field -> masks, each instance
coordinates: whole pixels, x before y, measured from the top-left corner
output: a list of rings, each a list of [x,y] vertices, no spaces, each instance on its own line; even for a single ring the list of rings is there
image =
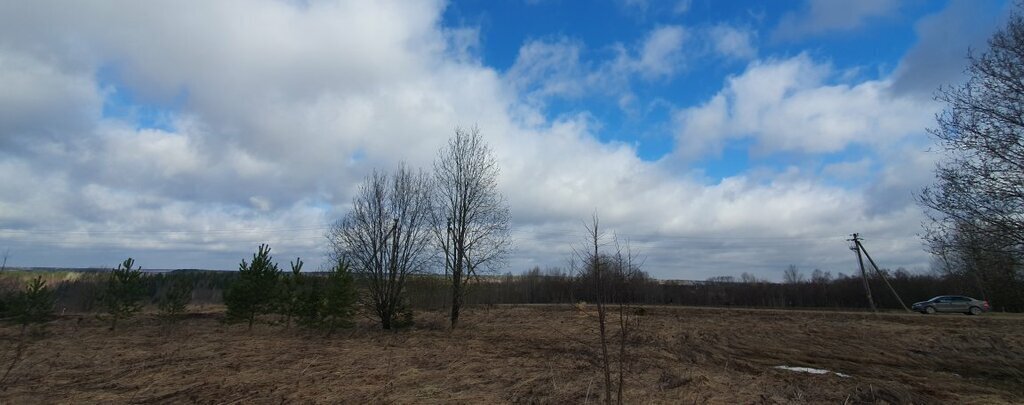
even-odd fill
[[[19,329],[10,325],[0,328],[0,376],[10,368],[0,390],[0,403],[147,403],[158,402],[243,403],[505,403],[599,403],[602,391],[593,308],[562,306],[475,307],[466,312],[461,329],[446,331],[441,313],[417,313],[417,327],[396,332],[376,330],[367,322],[332,337],[263,323],[250,332],[244,326],[222,324],[219,311],[198,312],[172,328],[149,314],[124,323],[124,329],[112,333],[92,315],[64,316],[24,347],[21,361],[12,363],[19,340]],[[659,307],[649,307],[631,320],[635,331],[629,340],[625,392],[626,403],[1024,403],[1024,317],[995,314],[981,316],[897,314]],[[803,373],[776,368],[784,365],[824,369],[848,375]]]

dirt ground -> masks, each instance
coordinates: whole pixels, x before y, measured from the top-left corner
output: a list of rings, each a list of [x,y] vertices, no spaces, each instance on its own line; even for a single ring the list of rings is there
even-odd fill
[[[418,327],[395,332],[377,330],[368,322],[332,336],[260,323],[250,333],[244,325],[224,325],[217,312],[196,313],[172,328],[151,315],[128,320],[115,334],[93,315],[65,316],[48,326],[46,334],[27,340],[18,356],[19,327],[0,326],[0,403],[565,403],[601,403],[603,377],[597,364],[596,325],[593,307],[549,306],[470,308],[458,330],[447,331],[441,313],[417,313]],[[632,317],[633,332],[628,340],[624,395],[626,403],[1024,403],[1024,317],[987,314],[982,316],[898,314],[650,307]],[[804,373],[775,368],[782,365],[819,368],[848,375]]]

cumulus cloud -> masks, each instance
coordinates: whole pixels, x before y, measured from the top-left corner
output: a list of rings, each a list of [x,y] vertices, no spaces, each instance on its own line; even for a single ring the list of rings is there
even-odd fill
[[[675,74],[683,62],[683,44],[687,37],[687,33],[681,26],[665,26],[654,29],[644,41],[637,59],[633,60],[623,55],[624,61],[619,63],[624,64],[628,70],[634,71],[649,80],[655,79],[668,78]]]
[[[652,29],[641,41],[631,47],[618,43],[611,45],[610,49],[614,56],[604,60],[592,61],[584,56],[588,51],[585,44],[580,41],[562,37],[529,41],[520,47],[515,63],[505,74],[506,79],[517,91],[527,94],[535,103],[540,104],[548,97],[575,98],[594,93],[630,98],[630,83],[635,80],[653,82],[672,79],[685,64],[684,44],[690,34],[681,26],[663,26]]]
[[[699,278],[754,270],[771,279],[789,263],[838,269],[850,265],[841,235],[852,231],[907,236],[906,223],[918,220],[903,207],[868,213],[862,192],[822,183],[801,175],[761,179],[743,174],[710,184],[667,165],[643,161],[631,145],[597,141],[587,112],[548,119],[530,99],[531,95],[571,97],[595,84],[670,80],[684,63],[685,28],[659,26],[637,43],[613,48],[613,57],[590,66],[580,60],[581,44],[562,39],[525,44],[516,65],[504,74],[482,65],[475,55],[480,42],[472,28],[457,32],[440,25],[441,2],[333,2],[302,4],[274,1],[100,4],[43,2],[0,3],[0,85],[0,106],[0,143],[0,241],[11,248],[13,263],[106,267],[131,254],[148,267],[232,267],[259,242],[270,242],[279,256],[303,255],[313,265],[324,251],[323,226],[343,213],[358,182],[373,168],[392,168],[402,161],[425,168],[456,125],[479,125],[503,167],[500,182],[511,205],[518,246],[510,270],[561,263],[580,236],[581,220],[596,210],[605,222],[649,256],[648,270],[662,278]],[[711,148],[728,138],[755,136],[766,150],[829,151],[863,139],[878,143],[902,136],[919,114],[885,92],[888,83],[829,84],[830,68],[803,57],[754,63],[706,104],[678,113],[680,151]],[[171,125],[148,129],[128,117],[104,116],[105,91],[129,88],[139,103],[166,111]],[[880,250],[892,266],[923,263],[921,249]],[[116,71],[115,84],[101,84],[100,71]]]
[[[798,40],[806,36],[816,35],[836,31],[846,31],[856,29],[862,26],[871,19],[890,15],[898,10],[899,2],[895,0],[871,0],[849,1],[817,0],[806,0],[804,7],[800,10],[786,13],[780,19],[778,26],[773,33],[773,37],[778,40]]]
[[[515,64],[506,73],[507,80],[521,92],[544,98],[553,96],[568,97],[577,97],[583,94],[587,89],[586,77],[589,73],[587,68],[580,59],[580,55],[583,50],[583,44],[563,37],[550,41],[536,40],[526,43],[519,49]]]
[[[757,56],[757,50],[754,41],[756,38],[756,32],[749,30],[725,24],[718,24],[708,29],[708,35],[715,52],[718,54],[728,58],[743,59],[751,59]]]
[[[677,134],[677,156],[692,159],[708,154],[716,155],[728,140],[748,138],[756,140],[756,151],[762,153],[785,151],[812,153],[838,152],[852,144],[883,145],[909,135],[919,134],[931,120],[934,109],[923,108],[919,101],[892,95],[889,81],[867,81],[852,85],[828,83],[833,74],[829,65],[814,62],[806,53],[789,59],[754,62],[742,74],[728,78],[724,89],[700,106],[680,110],[676,116],[680,128]]]

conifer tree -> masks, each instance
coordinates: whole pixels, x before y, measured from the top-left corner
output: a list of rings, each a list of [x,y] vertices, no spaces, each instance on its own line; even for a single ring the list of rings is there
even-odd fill
[[[321,328],[324,323],[324,311],[326,306],[324,296],[324,287],[322,279],[311,278],[305,282],[302,289],[298,291],[295,306],[295,315],[297,324],[303,327],[310,328]]]
[[[33,279],[28,282],[23,290],[14,296],[10,303],[10,320],[22,326],[22,334],[30,324],[44,324],[53,319],[54,301],[54,296],[40,276]]]
[[[290,328],[292,318],[296,316],[299,309],[299,303],[303,293],[304,281],[301,272],[303,264],[301,258],[297,258],[295,262],[290,262],[291,272],[284,281],[283,290],[280,297],[281,301],[280,310],[286,319],[286,328]]]
[[[328,336],[338,328],[348,327],[352,325],[352,317],[354,313],[354,307],[358,299],[353,277],[345,261],[341,261],[329,272],[325,289],[324,310],[323,308],[325,326],[328,331]]]
[[[146,293],[142,280],[141,266],[133,270],[134,262],[133,258],[128,258],[117,267],[111,271],[102,299],[107,313],[111,315],[111,323],[110,330],[115,330],[119,319],[131,317],[142,308],[141,301]]]
[[[186,312],[187,307],[192,297],[193,285],[190,279],[179,279],[171,282],[158,304],[162,314],[169,320],[177,320],[180,316]]]
[[[250,331],[257,315],[272,313],[277,302],[278,288],[278,282],[281,272],[270,256],[270,247],[262,243],[253,257],[252,262],[248,263],[243,259],[240,265],[238,279],[225,291],[224,301],[227,307],[227,320],[231,322],[246,321]]]

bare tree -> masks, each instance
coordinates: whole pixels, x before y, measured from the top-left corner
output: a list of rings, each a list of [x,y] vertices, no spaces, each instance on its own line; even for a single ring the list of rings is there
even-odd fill
[[[926,235],[929,249],[941,264],[944,275],[964,280],[965,284],[960,288],[973,290],[983,298],[991,301],[997,310],[1019,311],[1024,309],[1024,277],[1021,266],[1020,257],[1005,249],[1005,242],[992,239],[992,234],[972,231],[968,226],[956,225],[941,233],[935,232]]]
[[[945,151],[945,159],[938,164],[936,170],[937,181],[935,185],[925,188],[918,199],[931,219],[926,240],[933,244],[946,244],[959,239],[948,234],[965,231],[985,240],[988,248],[1011,254],[1020,262],[1024,257],[1024,18],[1017,12],[1010,16],[1006,25],[988,40],[989,49],[979,55],[968,51],[967,81],[962,86],[941,88],[935,98],[948,106],[937,117],[938,127],[930,131]]]
[[[968,51],[967,81],[959,86],[939,89],[936,99],[946,104],[946,109],[937,116],[937,128],[929,130],[945,151],[945,157],[936,167],[937,183],[924,189],[918,198],[930,220],[926,225],[924,238],[933,253],[940,257],[950,269],[977,283],[979,288],[992,294],[994,301],[1009,308],[1021,308],[1024,285],[1024,19],[1018,9],[1008,20],[1007,24],[988,40],[988,49],[979,54]]]
[[[450,320],[452,329],[457,325],[467,283],[485,269],[493,269],[500,265],[511,244],[509,229],[509,210],[498,188],[499,166],[491,150],[484,142],[477,127],[466,130],[457,127],[454,135],[440,151],[434,166],[434,184],[435,194],[433,216],[435,238],[444,256],[446,274],[451,277],[451,305]]]
[[[599,217],[595,214],[592,218],[591,224],[585,226],[587,234],[587,244],[583,247],[575,250],[574,255],[581,263],[583,267],[579,270],[581,278],[589,278],[592,283],[593,295],[598,314],[599,342],[601,353],[601,365],[604,379],[605,397],[605,403],[610,404],[612,400],[612,393],[611,368],[608,350],[607,325],[606,319],[607,315],[606,303],[608,294],[605,269],[607,265],[602,259],[600,249],[605,243],[606,236],[600,229]]]
[[[365,179],[353,201],[353,207],[345,217],[334,224],[328,232],[328,238],[334,250],[335,259],[351,266],[359,281],[365,283],[367,293],[361,300],[380,321],[382,328],[389,329],[406,321],[401,318],[408,309],[405,300],[405,283],[409,275],[425,271],[429,263],[430,255],[431,230],[429,221],[430,211],[430,179],[424,172],[414,172],[402,165],[392,176],[376,171]]]
[[[802,272],[801,273],[797,266],[790,264],[784,272],[784,279],[785,283],[789,284],[793,284],[802,283],[804,280],[804,276]]]
[[[619,332],[618,382],[617,387],[617,403],[621,405],[624,401],[625,371],[630,367],[631,359],[627,352],[627,342],[630,336],[632,322],[630,318],[634,311],[632,304],[635,298],[636,283],[638,276],[644,275],[640,270],[641,264],[632,250],[630,243],[626,240],[624,248],[620,245],[616,236],[614,243],[616,250],[614,257],[613,268],[616,281],[612,289],[612,296],[618,304]]]
[[[619,404],[623,404],[624,396],[625,374],[629,365],[629,356],[627,352],[627,343],[631,329],[631,319],[634,285],[641,274],[639,270],[640,265],[630,247],[628,240],[624,248],[619,244],[617,238],[613,236],[611,242],[615,252],[610,254],[601,251],[607,244],[607,234],[600,230],[600,221],[595,213],[590,224],[585,226],[587,234],[586,245],[574,250],[573,266],[578,259],[583,267],[577,270],[579,278],[589,285],[598,314],[598,329],[600,352],[600,366],[604,377],[605,403],[610,404],[614,401]],[[617,370],[617,383],[612,382],[613,360],[609,350],[608,305],[618,306],[618,349],[616,365]],[[612,395],[614,389],[617,395]]]

